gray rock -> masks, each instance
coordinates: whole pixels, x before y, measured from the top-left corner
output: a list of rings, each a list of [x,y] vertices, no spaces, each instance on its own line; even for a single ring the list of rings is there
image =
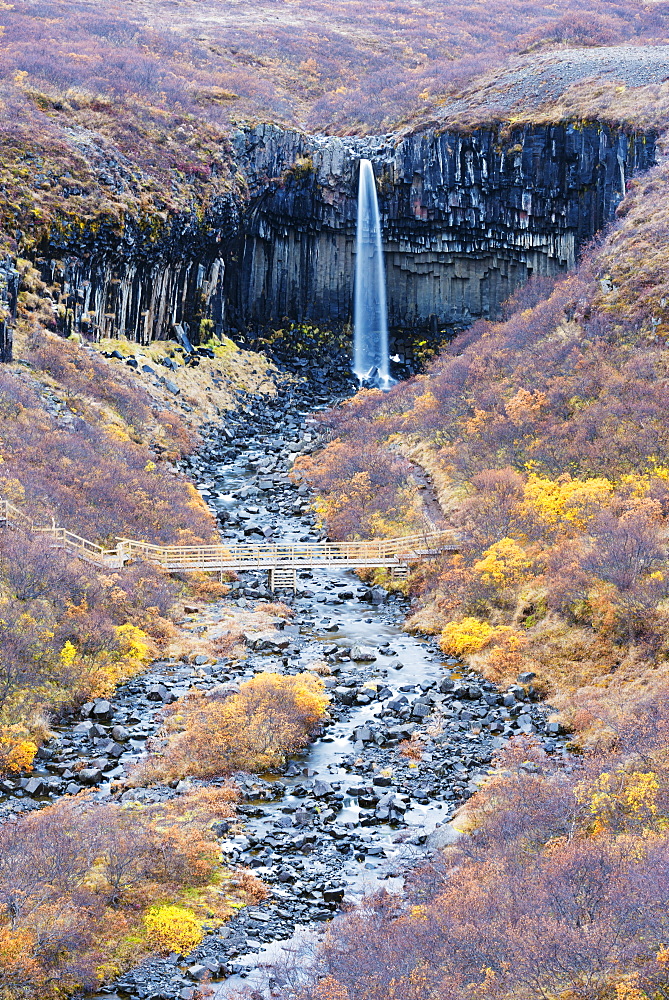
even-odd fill
[[[364,726],[356,728],[353,732],[353,740],[357,742],[360,741],[364,743],[367,742],[372,742],[374,739],[374,732],[368,727]]]
[[[350,654],[352,660],[359,662],[371,662],[377,660],[377,651],[373,647],[357,644],[352,647]]]
[[[81,783],[85,785],[94,785],[99,783],[102,779],[102,772],[100,768],[94,767],[89,768],[85,768],[78,772],[78,778]]]
[[[345,893],[345,888],[325,888],[322,893],[325,903],[338,903],[343,901]]]
[[[403,707],[409,704],[407,697],[404,695],[399,695],[387,702],[387,708],[392,711],[399,711]]]
[[[24,791],[31,796],[37,796],[43,793],[45,789],[43,781],[39,777],[34,777],[29,779],[27,783],[24,787]]]
[[[348,688],[339,686],[333,689],[333,694],[336,700],[342,704],[349,706],[353,705],[356,698],[356,690],[353,688]]]
[[[160,683],[150,688],[147,693],[147,697],[149,701],[168,703],[176,700],[174,697],[164,684]]]
[[[210,977],[211,975],[211,971],[205,964],[195,964],[188,967],[187,972],[191,978],[197,981],[201,981]]]

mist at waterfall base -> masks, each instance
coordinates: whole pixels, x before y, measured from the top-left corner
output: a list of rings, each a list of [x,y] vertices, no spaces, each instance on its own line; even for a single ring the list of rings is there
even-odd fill
[[[360,159],[354,299],[354,351],[353,370],[361,384],[372,385],[386,391],[394,382],[389,373],[389,355],[385,277],[381,232],[376,187],[372,163],[366,159]]]

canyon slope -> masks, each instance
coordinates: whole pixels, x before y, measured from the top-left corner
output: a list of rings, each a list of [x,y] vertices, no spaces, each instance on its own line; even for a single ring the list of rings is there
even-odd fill
[[[669,762],[666,707],[669,690],[669,161],[669,5],[663,0],[466,0],[137,0],[0,0],[0,501],[0,639],[0,1000],[58,1000],[113,991],[139,1000],[242,996],[255,1000],[660,1000],[669,996]],[[384,238],[394,377],[390,392],[360,388],[349,375],[359,159],[372,161]],[[420,537],[423,557],[353,573],[300,567],[266,576],[255,548],[403,539]],[[154,553],[175,545],[254,551],[257,563],[236,573],[167,572]],[[103,566],[79,557],[87,545],[116,547],[119,539],[142,539],[144,556]],[[438,528],[448,531],[448,547],[427,545]],[[266,944],[279,961],[256,957]]]

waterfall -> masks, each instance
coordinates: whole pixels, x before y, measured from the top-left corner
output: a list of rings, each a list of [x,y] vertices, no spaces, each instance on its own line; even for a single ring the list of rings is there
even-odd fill
[[[357,226],[354,307],[354,355],[353,370],[361,382],[372,383],[385,391],[394,382],[389,373],[389,359],[385,278],[379,214],[375,180],[371,161],[361,158],[360,163]]]

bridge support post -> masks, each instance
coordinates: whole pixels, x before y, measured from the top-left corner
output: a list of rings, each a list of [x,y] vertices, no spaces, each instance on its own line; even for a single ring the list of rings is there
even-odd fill
[[[291,590],[295,592],[297,588],[297,575],[295,567],[271,567],[268,572],[268,588],[273,592],[279,589]]]
[[[407,564],[399,564],[391,567],[391,579],[406,579],[408,575],[409,570]]]

